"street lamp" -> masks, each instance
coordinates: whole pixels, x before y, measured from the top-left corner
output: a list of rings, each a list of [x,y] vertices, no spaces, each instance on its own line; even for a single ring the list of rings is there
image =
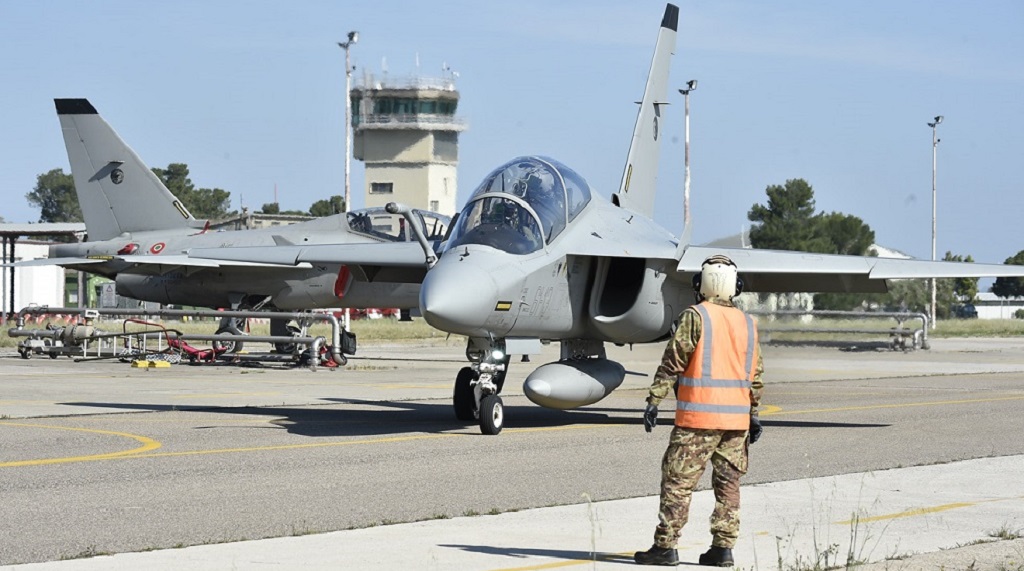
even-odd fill
[[[358,39],[358,31],[350,31],[347,36],[348,42],[338,42],[338,46],[345,50],[345,157],[344,180],[344,211],[348,212],[350,208],[350,158],[351,152],[350,148],[351,128],[351,100],[350,96],[352,68],[350,64],[350,46],[357,43]]]
[[[937,152],[937,146],[940,140],[937,137],[937,127],[943,120],[943,116],[939,115],[934,117],[934,121],[926,124],[932,128],[932,145],[933,149],[932,166],[932,234],[931,253],[932,261],[936,261],[936,245],[937,213],[936,200],[937,194],[936,190]],[[936,309],[937,305],[936,296],[936,279],[932,277],[931,284],[931,298],[930,315],[931,325],[934,330],[936,324]]]
[[[690,169],[689,164],[690,160],[689,125],[689,93],[697,88],[697,80],[694,79],[687,82],[685,89],[679,89],[679,91],[684,97],[684,229],[690,229],[690,208],[689,204],[690,190]]]
[[[338,46],[342,48],[345,52],[345,138],[344,183],[344,199],[343,212],[349,212],[351,203],[350,190],[350,168],[351,146],[351,96],[350,98],[352,68],[350,64],[350,47],[358,42],[358,31],[351,31],[347,33],[348,42],[338,42]],[[347,307],[344,312],[343,326],[347,330],[350,326],[350,312]]]

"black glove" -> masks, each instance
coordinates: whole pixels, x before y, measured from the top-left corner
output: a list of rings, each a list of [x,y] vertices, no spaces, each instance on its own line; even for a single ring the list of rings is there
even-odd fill
[[[763,431],[758,415],[757,411],[753,411],[751,414],[748,436],[750,445],[757,442],[761,436]]]
[[[649,433],[657,424],[658,412],[658,407],[652,404],[648,404],[645,409],[643,416],[645,430]]]

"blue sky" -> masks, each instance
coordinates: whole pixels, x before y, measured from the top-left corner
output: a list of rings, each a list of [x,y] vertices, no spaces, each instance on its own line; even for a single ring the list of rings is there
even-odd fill
[[[648,0],[478,2],[232,1],[23,1],[1,0],[0,5],[0,142],[4,158],[0,172],[0,214],[9,222],[35,221],[39,213],[24,200],[39,173],[69,165],[51,99],[85,96],[151,167],[186,161],[197,186],[228,189],[234,202],[256,209],[277,197],[283,209],[300,209],[343,190],[343,52],[335,45],[351,29],[361,33],[352,55],[356,68],[399,75],[439,76],[443,64],[459,73],[460,114],[470,125],[460,138],[459,205],[488,170],[517,155],[548,154],[576,169],[605,197],[618,185],[664,2]],[[1013,1],[868,1],[852,2],[742,1],[680,2],[680,31],[672,71],[668,134],[662,157],[656,220],[677,233],[682,226],[683,100],[675,90],[691,78],[700,80],[691,97],[691,157],[694,240],[699,243],[741,231],[752,204],[765,201],[765,186],[803,177],[813,185],[818,209],[857,215],[874,229],[879,243],[927,259],[931,248],[931,129],[925,124],[940,113],[938,169],[938,248],[996,263],[1024,248],[1020,224],[1024,203],[1019,166],[1024,148],[1024,3]],[[353,160],[354,203],[361,206],[362,164]]]

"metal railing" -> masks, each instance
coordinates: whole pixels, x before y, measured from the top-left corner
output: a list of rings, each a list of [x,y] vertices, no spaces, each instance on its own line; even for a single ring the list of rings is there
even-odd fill
[[[877,328],[854,328],[848,327],[834,328],[830,327],[772,326],[773,322],[760,320],[757,327],[760,332],[773,333],[798,332],[809,333],[842,333],[887,335],[891,338],[890,346],[894,349],[931,349],[927,335],[929,320],[925,313],[903,312],[876,312],[821,310],[779,310],[775,311],[751,310],[746,313],[759,316],[793,317],[800,316],[827,317],[838,317],[860,319],[893,318],[896,322],[895,327],[885,329]],[[916,329],[904,327],[904,323],[910,320],[921,320],[921,327]]]
[[[140,316],[170,318],[248,318],[295,320],[301,323],[305,321],[324,321],[331,326],[331,344],[327,347],[331,357],[339,366],[347,363],[342,344],[343,330],[336,317],[328,313],[247,311],[184,310],[132,308],[87,309],[64,307],[32,306],[23,309],[17,314],[16,326],[8,331],[9,336],[52,341],[51,345],[41,351],[53,357],[58,353],[56,342],[73,344],[82,348],[80,354],[88,357],[91,342],[98,357],[105,342],[109,351],[110,339],[123,338],[126,348],[129,343],[129,337],[142,335],[164,342],[170,339],[204,341],[227,343],[243,342],[292,343],[310,346],[310,366],[315,369],[320,349],[327,340],[323,337],[280,335],[259,336],[224,334],[190,334],[167,329],[161,330],[154,329],[142,332],[96,332],[90,321],[97,316]],[[42,316],[46,315],[74,315],[86,319],[88,329],[76,330],[84,324],[75,324],[54,329],[25,329],[26,319],[30,316]]]

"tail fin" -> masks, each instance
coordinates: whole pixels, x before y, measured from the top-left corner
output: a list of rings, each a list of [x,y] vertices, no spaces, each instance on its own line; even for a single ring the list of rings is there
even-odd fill
[[[106,240],[128,232],[198,227],[199,223],[135,153],[99,115],[87,99],[54,99],[67,150],[77,194],[90,240]]]
[[[662,107],[667,104],[667,91],[670,59],[675,46],[679,8],[672,4],[667,4],[658,37],[654,55],[628,153],[625,168],[618,193],[612,197],[616,204],[647,216],[652,216],[660,150],[660,137],[664,129]]]

